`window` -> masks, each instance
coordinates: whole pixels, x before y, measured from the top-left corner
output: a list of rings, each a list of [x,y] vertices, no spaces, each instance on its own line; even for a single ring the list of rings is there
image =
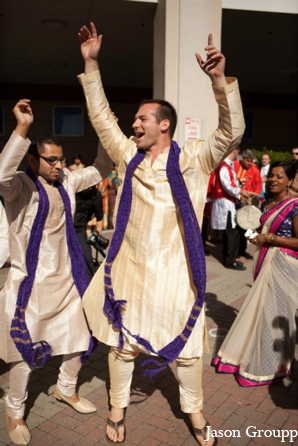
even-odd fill
[[[83,136],[84,132],[83,119],[83,107],[79,106],[53,106],[53,134],[56,136]]]

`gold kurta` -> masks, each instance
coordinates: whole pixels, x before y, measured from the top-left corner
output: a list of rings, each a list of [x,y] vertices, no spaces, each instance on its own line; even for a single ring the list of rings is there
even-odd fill
[[[124,324],[131,332],[149,340],[154,349],[158,350],[170,342],[183,330],[196,296],[187,257],[183,234],[183,229],[179,211],[175,205],[166,173],[166,164],[170,148],[165,148],[151,166],[151,154],[147,152],[144,160],[135,170],[132,180],[133,193],[132,208],[127,227],[121,247],[112,267],[112,281],[116,299],[125,299],[127,303],[124,313]],[[234,78],[229,85],[223,88],[214,88],[216,100],[218,101],[221,121],[217,130],[205,141],[187,141],[182,149],[180,156],[180,168],[187,186],[198,220],[201,223],[206,196],[209,174],[232,149],[239,145],[244,129],[244,120],[237,82]],[[120,184],[117,195],[116,212],[121,194],[126,167],[137,150],[134,140],[126,138],[111,115],[98,72],[79,76],[85,92],[90,119],[104,147],[118,167]],[[103,267],[101,267],[93,279],[83,298],[83,303],[89,324],[94,334],[100,341],[113,346],[118,346],[118,331],[114,329],[103,312],[104,292]],[[197,357],[203,354],[205,314],[203,310],[180,357]],[[136,341],[127,334],[126,342],[135,347]]]
[[[89,334],[80,298],[72,277],[70,259],[66,239],[66,229],[64,205],[58,189],[47,184],[43,178],[39,177],[48,195],[50,205],[44,228],[39,251],[39,259],[34,283],[25,314],[27,324],[33,342],[45,340],[53,347],[53,355],[65,354],[83,351],[88,348],[89,340]],[[16,172],[18,166],[27,151],[30,141],[24,139],[14,132],[0,155],[0,193],[5,199],[6,210],[10,228],[10,238],[11,268],[4,287],[0,294],[0,357],[7,362],[20,360],[21,356],[10,337],[10,326],[14,314],[19,285],[27,274],[25,258],[30,234],[37,210],[39,198],[35,183],[23,172]],[[59,178],[69,195],[73,214],[75,210],[75,193],[101,181],[102,177],[99,171],[106,177],[111,169],[111,165],[107,157],[99,151],[98,155],[93,166],[73,172],[67,170],[61,171]]]

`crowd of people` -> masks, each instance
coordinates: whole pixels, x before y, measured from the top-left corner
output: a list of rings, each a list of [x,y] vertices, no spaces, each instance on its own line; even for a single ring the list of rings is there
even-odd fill
[[[246,148],[239,158],[239,148],[245,126],[237,79],[225,77],[225,57],[213,44],[212,33],[208,37],[205,60],[197,52],[196,59],[202,72],[210,78],[220,117],[218,128],[205,140],[186,141],[182,149],[173,139],[177,122],[177,113],[171,103],[160,99],[144,100],[136,112],[133,124],[134,138],[126,138],[111,111],[102,86],[98,62],[102,39],[92,22],[89,30],[85,25],[80,29],[79,39],[85,70],[79,77],[86,99],[90,119],[99,139],[97,156],[92,166],[86,166],[78,153],[69,168],[60,142],[53,137],[35,137],[31,143],[26,136],[33,122],[33,112],[29,98],[18,101],[13,110],[16,121],[16,128],[0,155],[0,195],[4,198],[7,223],[10,227],[10,271],[0,295],[0,357],[11,365],[8,390],[5,400],[5,422],[11,441],[16,444],[28,444],[32,438],[24,417],[30,373],[58,354],[63,356],[54,396],[82,414],[94,413],[97,407],[77,393],[76,385],[80,368],[100,341],[110,346],[108,361],[110,380],[110,409],[106,431],[107,438],[114,443],[123,443],[126,437],[125,412],[130,400],[130,392],[135,360],[140,352],[150,355],[143,363],[144,376],[152,377],[176,360],[181,410],[188,415],[197,443],[208,446],[216,443],[203,412],[202,355],[208,348],[204,303],[206,282],[205,252],[206,232],[201,228],[207,193],[212,207],[210,216],[212,229],[223,231],[223,262],[226,267],[240,271],[246,269],[239,257],[249,258],[245,229],[237,221],[237,210],[253,200],[264,201],[260,233],[256,232],[250,240],[257,248],[254,284],[224,343],[213,360],[218,372],[234,373],[240,385],[260,385],[270,383],[289,375],[294,357],[297,298],[295,282],[298,253],[298,149],[293,149],[293,163],[270,163],[269,153],[263,153],[260,170],[254,163],[254,153]],[[97,272],[93,267],[85,229],[92,216],[96,217],[98,234],[103,228],[116,228],[107,255]],[[23,173],[16,170],[27,152],[28,168]]]

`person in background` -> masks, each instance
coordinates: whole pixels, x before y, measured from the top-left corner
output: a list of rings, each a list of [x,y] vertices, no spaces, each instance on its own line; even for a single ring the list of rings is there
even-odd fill
[[[82,247],[87,267],[88,274],[90,279],[91,280],[97,269],[97,268],[93,261],[91,247],[88,242],[87,231],[87,225],[90,220],[94,218],[96,219],[95,230],[100,234],[102,230],[103,209],[102,206],[102,197],[95,185],[94,185],[76,194],[76,209],[74,219],[74,224],[78,238]]]
[[[255,157],[253,160],[253,164],[257,167],[259,167],[258,159]]]
[[[296,332],[295,314],[298,307],[297,279],[298,257],[298,199],[294,197],[289,197],[289,189],[297,171],[290,162],[276,162],[271,165],[268,175],[268,188],[272,197],[271,201],[266,203],[261,220],[262,230],[260,234],[256,233],[250,240],[257,248],[257,254],[254,273],[254,283],[213,362],[219,373],[233,373],[240,386],[252,386],[269,385],[279,381],[291,374],[293,362],[295,358]]]
[[[67,158],[65,158],[65,159],[61,164],[62,169],[68,168],[67,164],[68,164]]]
[[[242,159],[234,161],[234,166],[236,174],[240,182],[242,189],[249,192],[250,196],[255,195],[260,196],[262,189],[262,181],[259,169],[253,164],[253,160],[255,156],[252,150],[246,148],[242,153],[241,151]],[[244,235],[245,230],[237,226],[239,233],[239,249],[238,256],[241,257],[241,256],[247,259],[252,259],[252,255],[247,252],[247,241]]]
[[[270,164],[271,160],[270,155],[269,153],[262,153],[261,158],[261,166],[260,173],[262,180],[262,196],[265,197],[266,191],[266,186],[268,177],[268,173],[270,168]]]
[[[247,198],[251,194],[242,188],[234,170],[234,163],[239,153],[239,148],[235,148],[224,160],[215,171],[214,185],[212,189],[213,204],[212,207],[211,221],[212,229],[225,231],[223,239],[223,263],[226,268],[233,269],[237,271],[242,271],[247,269],[242,262],[235,260],[238,256],[239,244],[239,233],[236,226],[236,203],[240,193]]]
[[[296,173],[295,178],[294,178],[292,183],[289,188],[289,195],[293,196],[298,197],[298,159],[294,160],[293,159],[291,164],[294,166]]]
[[[292,159],[294,160],[298,160],[298,147],[294,148],[292,150]]]
[[[73,164],[69,166],[69,170],[74,171],[72,170],[82,169],[86,166],[82,163],[82,155],[80,154],[75,154],[73,158]]]
[[[118,171],[117,166],[114,166],[114,167],[111,173],[108,178],[109,182],[108,191],[108,229],[114,229],[114,213],[116,198],[118,188],[119,184]]]

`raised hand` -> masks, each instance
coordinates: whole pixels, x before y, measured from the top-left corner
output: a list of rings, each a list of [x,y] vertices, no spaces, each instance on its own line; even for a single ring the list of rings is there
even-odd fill
[[[90,27],[91,31],[85,26],[83,26],[78,34],[79,39],[81,46],[81,51],[83,58],[85,62],[92,61],[97,61],[98,56],[100,49],[102,41],[102,35],[98,36],[96,28],[93,22],[91,22]]]
[[[199,53],[195,54],[197,60],[201,68],[211,79],[214,85],[222,86],[227,85],[224,72],[225,68],[225,58],[223,54],[218,50],[217,50],[213,44],[213,39],[212,34],[209,34],[208,39],[208,44],[205,48],[206,53],[207,57],[205,62]]]
[[[13,112],[17,121],[17,126],[15,130],[19,135],[25,138],[29,129],[31,124],[32,124],[34,119],[31,106],[30,105],[30,100],[28,99],[23,99],[19,101],[18,101],[14,108],[13,107]]]

